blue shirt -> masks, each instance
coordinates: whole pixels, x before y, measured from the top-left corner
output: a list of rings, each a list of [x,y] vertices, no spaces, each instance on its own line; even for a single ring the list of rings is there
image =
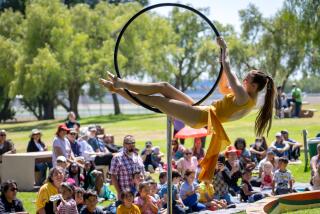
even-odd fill
[[[76,140],[74,143],[70,142],[71,148],[73,152],[75,157],[77,157],[81,156],[81,153],[80,146]]]

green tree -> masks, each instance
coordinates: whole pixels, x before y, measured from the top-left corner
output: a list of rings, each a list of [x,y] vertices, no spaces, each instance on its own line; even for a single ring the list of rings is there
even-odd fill
[[[242,30],[243,28],[242,36],[256,46],[256,53],[257,67],[270,73],[277,81],[280,84],[284,87],[289,77],[299,71],[304,60],[304,46],[303,33],[301,32],[297,16],[284,7],[280,11],[279,10],[273,18],[263,18],[261,14],[255,6],[251,4],[247,9],[240,11],[240,15],[242,22]]]
[[[0,36],[0,121],[4,121],[8,119],[13,119],[15,113],[13,109],[12,111],[11,104],[12,100],[9,96],[10,84],[13,81],[15,72],[15,64],[19,56],[16,45],[9,39],[7,39],[2,36]]]

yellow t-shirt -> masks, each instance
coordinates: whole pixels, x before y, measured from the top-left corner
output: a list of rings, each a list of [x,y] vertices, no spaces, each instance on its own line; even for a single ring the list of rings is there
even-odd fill
[[[51,196],[58,194],[58,189],[50,182],[48,182],[41,186],[41,187],[37,195],[36,202],[36,209],[37,211],[42,208],[44,208],[46,204],[49,200]]]
[[[130,208],[128,208],[123,205],[118,206],[117,211],[116,213],[119,214],[141,214],[141,213],[138,206],[133,204],[132,205]]]
[[[213,185],[211,184],[206,185],[203,181],[201,184],[200,182],[199,189],[199,193],[200,195],[199,202],[204,203],[208,202],[208,201],[205,195],[208,194],[209,198],[213,198],[214,193],[215,193]]]

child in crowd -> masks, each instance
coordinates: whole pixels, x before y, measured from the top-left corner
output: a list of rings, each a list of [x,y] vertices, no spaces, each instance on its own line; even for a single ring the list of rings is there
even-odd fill
[[[315,174],[312,178],[312,184],[313,190],[320,190],[320,167],[318,164],[317,169],[317,173],[315,173]]]
[[[134,196],[131,191],[125,191],[121,193],[121,196],[122,204],[118,206],[116,213],[119,214],[141,214],[139,207],[137,205],[133,204]]]
[[[150,194],[150,186],[148,182],[143,182],[139,184],[139,196],[134,199],[134,203],[138,206],[142,214],[157,214],[158,212],[157,202]]]
[[[161,172],[160,171],[159,178],[159,190],[161,186],[166,184],[167,180],[167,172],[165,171]]]
[[[266,157],[268,148],[267,143],[265,137],[260,137],[262,138],[257,137],[255,140],[254,145],[253,143],[250,147],[251,156],[252,160],[256,163],[256,166],[262,160]]]
[[[77,207],[78,212],[80,213],[80,212],[84,206],[84,203],[83,196],[85,192],[83,188],[76,188],[75,193],[75,199]]]
[[[253,170],[255,167],[255,163],[251,161],[251,155],[250,151],[246,148],[246,142],[244,138],[237,138],[235,141],[234,145],[236,149],[240,151],[240,156],[239,158],[241,163],[246,169]]]
[[[263,170],[261,178],[261,189],[272,189],[273,173],[273,165],[270,163],[272,162],[266,161],[263,166]]]
[[[153,151],[152,156],[153,159],[155,164],[158,166],[159,171],[162,171],[163,166],[164,162],[162,161],[162,157],[164,157],[164,154],[160,151],[160,147],[158,146],[154,146],[152,150]]]
[[[198,199],[199,197],[199,193],[197,192],[199,187],[199,186],[195,181],[195,171],[188,169],[185,172],[184,176],[185,180],[182,184],[180,190],[180,196],[183,201],[184,205],[189,207],[190,208],[192,212],[197,212],[206,209],[206,207],[204,204],[200,203]]]
[[[289,172],[286,168],[288,164],[288,159],[283,157],[281,157],[280,159],[279,157],[278,165],[279,169],[275,171],[272,186],[272,194],[279,195],[283,194],[287,194],[293,191],[293,180],[290,170]]]
[[[231,199],[231,195],[229,193],[229,184],[231,181],[229,168],[225,167],[225,158],[223,155],[219,155],[215,173],[214,176],[214,188],[215,192],[214,197],[215,199],[219,200],[223,199],[227,201],[228,206],[231,207],[230,205],[235,206]]]
[[[57,214],[68,214],[72,213],[76,214],[78,213],[76,201],[73,199],[73,195],[74,191],[72,186],[66,182],[63,182],[60,186],[61,197],[60,198],[61,202],[57,208]]]
[[[97,207],[98,199],[98,197],[96,193],[90,190],[84,194],[85,207],[81,210],[80,214],[92,214],[90,213],[99,214],[104,214],[104,211],[101,209]]]
[[[158,193],[158,185],[156,181],[152,180],[149,181],[150,187],[150,195],[154,198],[157,203],[158,208],[161,209],[162,207],[162,203],[160,197],[157,193]]]
[[[245,170],[242,175],[242,185],[240,193],[241,197],[241,201],[252,203],[262,199],[264,198],[264,195],[260,193],[253,191],[253,189],[250,183],[250,181],[252,177],[252,172],[249,170]]]
[[[204,181],[200,183],[199,188],[199,192],[200,196],[199,201],[200,202],[206,205],[207,209],[213,211],[220,209],[226,208],[227,206],[227,202],[224,200],[219,200],[219,201],[214,199],[214,188],[212,183],[208,180],[204,180]]]
[[[131,192],[132,192],[134,197],[138,196],[138,189],[141,182],[143,182],[143,176],[141,172],[139,171],[135,172],[134,171],[133,178],[133,186],[131,188]]]
[[[175,214],[182,214],[186,213],[184,205],[179,195],[178,189],[177,187],[179,183],[181,178],[181,174],[178,171],[174,170],[172,172],[172,200],[172,212]],[[159,195],[162,201],[162,206],[163,208],[167,208],[167,196],[168,188],[167,183],[162,184],[159,191]],[[159,179],[162,176],[166,178],[166,173],[160,173]]]

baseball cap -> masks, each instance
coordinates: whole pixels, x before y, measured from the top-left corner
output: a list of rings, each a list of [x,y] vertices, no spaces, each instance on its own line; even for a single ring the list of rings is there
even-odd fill
[[[279,133],[276,133],[275,137],[281,137],[282,136],[281,132],[277,132]]]
[[[282,129],[281,134],[288,134],[288,131],[287,130],[283,130]]]
[[[74,128],[70,128],[69,131],[69,133],[77,133],[76,129]]]
[[[58,127],[58,131],[63,130],[64,130],[68,132],[69,132],[69,128],[64,124],[60,124]]]
[[[135,142],[135,140],[133,136],[131,135],[126,135],[124,138],[123,142],[126,144],[134,144]]]
[[[97,131],[96,125],[89,125],[88,130],[88,131],[92,132],[93,131]]]
[[[58,156],[56,160],[57,161],[66,162],[67,161],[65,157],[63,156]]]

